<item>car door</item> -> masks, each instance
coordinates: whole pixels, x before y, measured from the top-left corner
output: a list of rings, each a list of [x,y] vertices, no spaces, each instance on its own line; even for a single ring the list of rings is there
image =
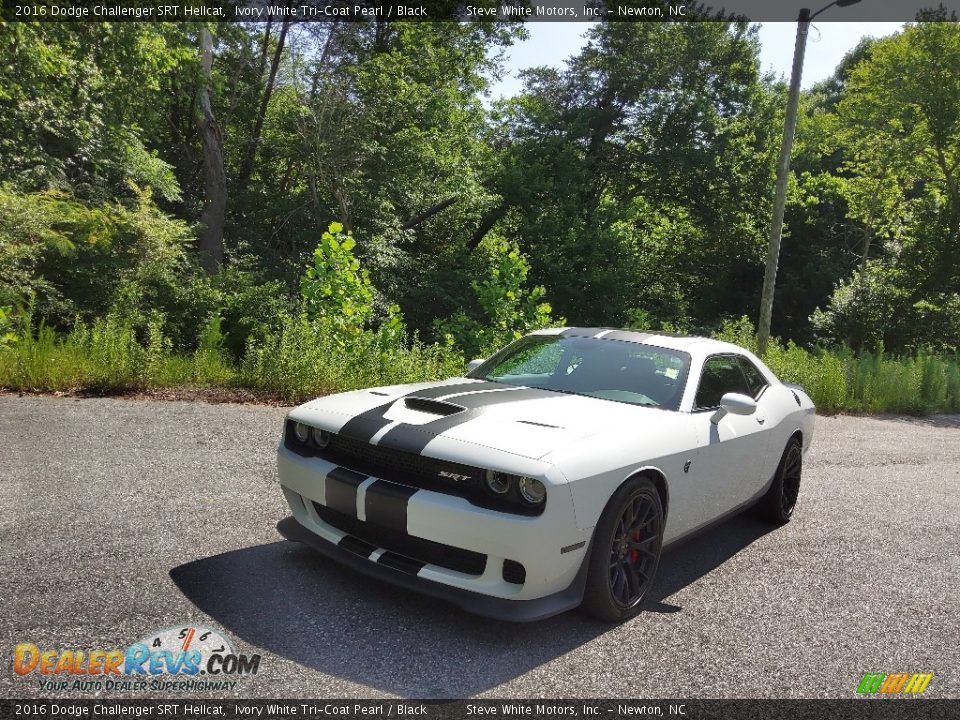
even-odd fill
[[[697,476],[701,485],[701,517],[703,524],[724,514],[749,500],[762,486],[761,477],[767,451],[768,434],[764,426],[767,421],[761,405],[752,415],[726,414],[714,424],[713,420],[725,393],[738,393],[756,398],[764,389],[753,387],[742,369],[740,356],[732,354],[710,356],[704,361],[692,411],[700,444],[697,455],[698,469]]]

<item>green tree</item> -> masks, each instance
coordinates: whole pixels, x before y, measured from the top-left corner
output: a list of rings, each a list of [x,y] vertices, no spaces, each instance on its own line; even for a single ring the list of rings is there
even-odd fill
[[[532,262],[532,281],[550,287],[557,309],[577,323],[616,325],[644,310],[656,319],[673,320],[691,315],[707,321],[752,305],[758,281],[772,166],[774,96],[758,73],[756,33],[745,23],[721,21],[680,23],[605,23],[591,29],[587,46],[560,71],[543,68],[528,73],[525,92],[496,107],[496,133],[507,142],[497,180],[501,202],[480,222],[474,243],[499,222],[502,232],[522,237]],[[727,279],[724,283],[703,282],[703,272]]]

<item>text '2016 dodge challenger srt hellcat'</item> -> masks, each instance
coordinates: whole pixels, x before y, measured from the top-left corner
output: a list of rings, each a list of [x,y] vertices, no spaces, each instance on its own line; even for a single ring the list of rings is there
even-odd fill
[[[777,524],[789,521],[799,494],[803,454],[811,446],[815,407],[802,388],[783,384],[756,356],[738,346],[710,339],[595,328],[562,328],[536,332],[519,339],[485,361],[474,361],[466,378],[347,392],[316,399],[289,412],[278,454],[279,481],[293,515],[277,525],[283,537],[308,544],[332,558],[378,578],[450,601],[471,612],[502,619],[530,622],[579,606],[600,619],[619,622],[636,614],[654,579],[663,547],[750,506]]]

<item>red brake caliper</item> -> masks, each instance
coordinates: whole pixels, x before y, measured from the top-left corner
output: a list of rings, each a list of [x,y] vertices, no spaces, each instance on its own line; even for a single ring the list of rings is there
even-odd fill
[[[638,560],[639,556],[639,550],[635,549],[631,549],[630,556],[630,560],[631,564],[635,564]],[[636,542],[640,540],[640,532],[641,531],[637,530],[632,533],[632,539]]]

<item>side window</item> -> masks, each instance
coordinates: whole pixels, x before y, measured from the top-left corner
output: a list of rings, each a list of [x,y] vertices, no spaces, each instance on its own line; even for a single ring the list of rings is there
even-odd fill
[[[756,366],[748,359],[744,357],[738,358],[749,388],[749,395],[757,399],[761,392],[768,384],[765,378]]]
[[[718,408],[723,395],[730,392],[751,395],[739,363],[734,356],[716,356],[710,358],[705,362],[695,400],[694,409],[698,410]]]

